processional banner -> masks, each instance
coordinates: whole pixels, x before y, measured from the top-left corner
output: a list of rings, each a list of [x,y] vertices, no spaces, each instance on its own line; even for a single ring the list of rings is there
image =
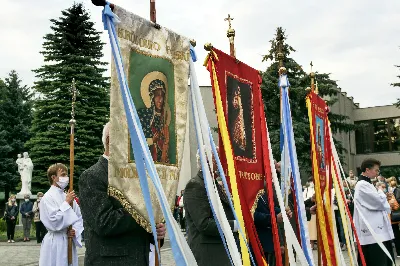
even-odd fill
[[[155,28],[153,23],[123,9],[116,5],[114,12],[121,20],[116,29],[124,66],[131,95],[152,157],[166,196],[172,209],[174,204],[182,160],[187,119],[187,94],[189,70],[189,40],[165,28]],[[151,228],[147,211],[140,185],[129,135],[123,102],[119,88],[118,75],[113,62],[111,77],[110,106],[110,153],[108,177],[109,181],[108,194],[120,201],[124,207],[141,226],[151,233]],[[163,216],[153,186],[150,186],[151,199],[154,211],[155,222],[162,222]]]
[[[318,243],[320,246],[322,241],[322,252],[325,263],[324,265],[337,265],[337,259],[334,243],[334,230],[332,213],[331,208],[331,200],[332,178],[330,166],[331,152],[330,146],[329,131],[328,108],[324,100],[317,94],[313,91],[311,91],[306,100],[309,113],[311,146],[312,154],[312,169],[316,195],[318,223],[317,224],[322,240]]]
[[[332,191],[334,187],[336,195],[337,203],[343,225],[345,240],[350,261],[352,265],[357,263],[356,258],[357,257],[352,236],[353,234],[358,247],[360,261],[362,265],[365,265],[365,260],[349,209],[347,205],[342,184],[341,176],[339,167],[340,163],[333,140],[331,128],[328,117],[329,109],[325,101],[316,92],[312,91],[307,96],[306,101],[310,124],[310,131],[312,158],[312,166],[316,195],[318,222],[317,224],[321,240],[318,244],[322,246],[322,257],[324,261],[324,265],[341,265],[340,261],[344,257],[339,255],[339,240],[336,232],[335,221],[332,210]]]
[[[268,196],[272,196],[272,182],[268,149],[267,144],[266,124],[260,87],[261,79],[258,71],[213,47],[206,61],[211,77],[219,129],[220,159],[232,193],[235,209],[238,214],[240,222],[244,222],[244,226],[256,257],[258,265],[263,265],[262,252],[254,224],[253,216],[258,202],[264,192],[264,180],[267,180]],[[273,202],[269,199],[270,205],[273,226],[275,219]],[[245,243],[241,242],[243,262],[247,266],[243,248]],[[277,231],[273,230],[275,239],[279,241]]]

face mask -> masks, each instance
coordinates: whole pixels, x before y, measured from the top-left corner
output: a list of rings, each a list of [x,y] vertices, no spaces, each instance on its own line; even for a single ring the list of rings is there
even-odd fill
[[[65,177],[59,177],[59,181],[57,182],[56,182],[60,187],[62,189],[66,189],[64,188],[68,185],[69,181],[69,179],[66,175]]]
[[[12,203],[13,202],[17,201],[15,199],[11,199]]]
[[[43,197],[38,197],[38,201],[40,201],[42,198]]]
[[[348,188],[346,187],[345,186],[344,191],[348,191]]]
[[[29,202],[29,199],[25,199],[25,202]]]

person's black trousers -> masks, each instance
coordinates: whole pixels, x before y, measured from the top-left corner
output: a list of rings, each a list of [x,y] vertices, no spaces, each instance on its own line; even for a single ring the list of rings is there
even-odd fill
[[[366,262],[366,266],[392,266],[392,263],[390,259],[386,254],[379,246],[376,242],[373,244],[365,245],[361,245],[361,246],[364,256]],[[395,260],[393,254],[392,242],[390,239],[389,241],[382,242],[389,252],[393,260],[394,262]],[[360,256],[360,254],[358,254],[358,258],[359,264],[361,266],[362,264]]]
[[[6,220],[7,228],[7,239],[10,240],[14,240],[14,236],[16,223],[16,219],[12,220],[8,219]]]
[[[47,231],[45,227],[41,221],[37,222],[35,222],[36,231],[36,235],[37,243],[41,243],[44,237],[47,232]]]
[[[395,244],[396,254],[398,256],[400,256],[400,231],[399,224],[392,224],[392,227],[394,234],[395,239],[393,240]]]

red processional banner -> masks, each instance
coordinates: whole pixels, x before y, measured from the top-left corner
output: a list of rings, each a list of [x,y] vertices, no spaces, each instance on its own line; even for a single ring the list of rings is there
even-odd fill
[[[219,50],[213,48],[208,57],[207,68],[210,72],[219,128],[220,148],[220,158],[235,202],[235,193],[239,195],[241,209],[247,234],[255,254],[258,265],[264,265],[262,257],[264,253],[259,242],[253,219],[253,215],[256,208],[258,200],[264,192],[264,181],[266,181],[267,193],[272,219],[275,253],[280,255],[280,248],[274,208],[271,171],[269,153],[267,142],[267,133],[264,110],[260,89],[261,79],[258,71]],[[277,265],[281,265],[281,256],[277,256]]]
[[[329,110],[324,100],[312,90],[307,97],[307,103],[309,111],[311,147],[312,147],[312,166],[316,197],[317,207],[317,224],[320,237],[318,238],[323,241],[318,241],[321,248],[324,265],[337,265],[337,261],[333,237],[333,221],[334,223],[331,211],[331,202],[332,178],[331,171],[327,171],[331,165],[332,151],[330,145],[329,123],[327,115]]]

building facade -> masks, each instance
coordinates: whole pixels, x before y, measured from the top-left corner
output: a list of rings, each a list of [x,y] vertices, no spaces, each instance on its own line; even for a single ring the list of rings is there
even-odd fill
[[[360,168],[362,161],[368,158],[374,158],[382,162],[381,170],[383,176],[387,177],[388,174],[400,176],[400,109],[393,105],[360,108],[358,103],[355,103],[353,97],[347,96],[347,93],[338,89],[337,97],[338,101],[331,107],[331,112],[348,116],[348,122],[358,126],[354,132],[346,133],[335,133],[334,138],[340,141],[346,150],[344,154],[344,168],[347,173],[350,169],[360,174]]]

